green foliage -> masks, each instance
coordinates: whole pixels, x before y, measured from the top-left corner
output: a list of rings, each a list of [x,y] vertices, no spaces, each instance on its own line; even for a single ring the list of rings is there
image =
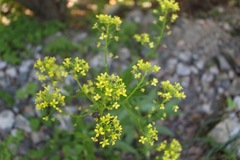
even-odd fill
[[[81,119],[78,119],[78,125],[74,127],[74,130],[69,132],[69,131],[64,130],[60,129],[55,124],[53,137],[46,142],[46,144],[39,148],[35,148],[30,150],[24,157],[23,159],[54,159],[58,160],[62,159],[73,160],[77,160],[80,158],[83,160],[90,160],[94,159],[94,145],[90,138],[89,133],[85,131],[88,127],[85,124]],[[30,124],[39,124],[40,119],[32,119]]]
[[[20,100],[26,99],[28,96],[35,96],[35,95],[37,91],[38,87],[37,83],[33,82],[31,82],[27,83],[23,88],[18,89],[16,93],[16,97]]]
[[[22,15],[21,15],[10,23],[9,25],[0,24],[0,33],[1,37],[0,42],[0,56],[3,60],[13,64],[17,64],[21,62],[21,59],[27,56],[31,56],[29,49],[27,48],[27,44],[37,44],[41,42],[43,38],[56,32],[65,27],[62,23],[55,21],[40,22],[38,20],[28,16]]]
[[[229,109],[236,109],[237,105],[236,105],[231,97],[227,97],[227,105]]]
[[[14,97],[12,96],[13,95],[7,92],[8,91],[0,90],[0,99],[9,107],[11,107],[14,103]]]
[[[43,51],[49,55],[60,55],[62,57],[68,57],[72,55],[71,53],[74,51],[76,51],[78,48],[78,46],[65,37],[63,36],[59,36],[61,37],[58,37],[54,39],[45,45]]]
[[[2,160],[12,160],[15,155],[16,155],[20,142],[23,140],[24,136],[22,131],[17,131],[15,135],[10,135],[3,141],[1,142],[0,140],[0,151],[1,149],[0,158]]]

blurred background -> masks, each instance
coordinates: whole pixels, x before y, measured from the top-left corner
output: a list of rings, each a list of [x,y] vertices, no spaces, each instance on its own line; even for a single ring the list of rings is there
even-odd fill
[[[123,62],[129,62],[135,58],[143,56],[146,51],[142,51],[138,44],[132,42],[131,38],[136,33],[151,32],[150,25],[154,19],[152,15],[152,10],[159,4],[153,0],[42,0],[0,0],[0,151],[0,159],[69,159],[74,156],[69,150],[72,144],[76,145],[81,142],[71,138],[72,134],[67,131],[73,131],[73,124],[67,117],[63,117],[55,124],[43,123],[39,113],[35,110],[34,99],[35,94],[40,88],[40,84],[37,80],[33,66],[36,60],[45,56],[55,56],[59,59],[78,56],[87,59],[92,67],[96,69],[103,64],[99,60],[100,52],[96,47],[97,37],[91,29],[95,21],[95,15],[101,13],[120,16],[124,22],[119,33],[121,38],[117,47],[112,45],[114,52],[118,54],[120,63],[113,61],[112,66],[117,69],[122,67]],[[180,82],[184,88],[187,98],[179,104],[181,114],[171,117],[162,124],[170,129],[165,131],[162,140],[171,137],[177,137],[183,146],[183,150],[181,159],[186,160],[235,160],[240,159],[240,25],[240,0],[178,0],[181,9],[178,20],[171,26],[172,34],[164,37],[162,45],[158,49],[157,58],[151,59],[152,63],[160,65],[163,70],[156,76],[161,80],[168,79],[173,82]],[[65,107],[71,112],[76,112],[80,99],[69,98],[70,105]],[[135,159],[126,150],[121,159]],[[84,149],[79,147],[76,156],[83,153]],[[71,85],[69,81],[65,84]]]

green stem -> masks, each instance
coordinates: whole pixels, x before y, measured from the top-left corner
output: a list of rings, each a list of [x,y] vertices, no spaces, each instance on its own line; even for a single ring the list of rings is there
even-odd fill
[[[105,70],[108,74],[108,64],[107,57],[109,53],[109,48],[108,50],[109,42],[109,27],[110,29],[109,23],[106,28],[106,36],[107,36],[105,41],[104,54],[104,64]]]
[[[144,80],[146,76],[146,74],[144,74],[144,75],[140,81],[137,85],[128,96],[123,102],[124,104],[127,100],[128,101],[129,98],[135,93],[137,89],[139,89]]]
[[[148,53],[146,57],[148,58],[152,56],[153,56],[154,53],[156,53],[157,49],[161,42],[163,38],[165,27],[166,29],[167,18],[168,12],[167,10],[164,14],[164,18],[165,16],[163,23],[162,21],[162,25],[160,27],[160,32],[159,36],[158,36],[156,41],[155,44],[154,48]]]

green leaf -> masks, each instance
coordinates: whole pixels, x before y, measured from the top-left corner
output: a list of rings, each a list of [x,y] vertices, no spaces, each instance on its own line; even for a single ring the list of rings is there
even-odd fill
[[[157,129],[159,134],[161,134],[173,137],[174,135],[172,131],[166,127],[161,125],[157,125],[156,128]]]
[[[37,131],[39,128],[41,123],[41,119],[37,118],[31,118],[30,121],[30,125],[32,129],[32,130]]]
[[[117,140],[116,145],[115,147],[122,150],[123,151],[127,152],[132,153],[136,156],[139,157],[139,154],[137,150],[133,147],[127,143],[123,141],[118,141]]]

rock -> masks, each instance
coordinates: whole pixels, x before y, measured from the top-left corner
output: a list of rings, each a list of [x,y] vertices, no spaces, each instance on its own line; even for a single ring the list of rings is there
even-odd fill
[[[12,111],[8,110],[5,110],[1,112],[0,115],[0,129],[7,130],[12,128],[15,121],[14,118],[14,113]]]
[[[16,128],[21,129],[27,132],[31,132],[30,124],[28,120],[26,118],[19,114],[19,115],[16,116],[16,123],[15,124]]]
[[[176,66],[178,62],[176,58],[172,58],[168,60],[167,63],[167,68],[165,69],[168,69],[172,71],[175,71],[176,67]]]
[[[80,33],[76,34],[75,34],[72,40],[73,42],[78,43],[87,37],[89,35],[85,32]]]
[[[180,62],[177,66],[177,71],[176,71],[179,76],[188,76],[191,72],[191,68],[188,66],[181,63]]]
[[[143,16],[143,12],[139,9],[136,9],[132,10],[132,11],[128,13],[128,15],[126,19],[130,21],[137,22],[135,23],[140,23],[142,20]]]
[[[181,80],[181,84],[184,88],[188,88],[190,84],[190,77],[186,76],[187,77],[183,77]]]
[[[240,96],[235,96],[233,100],[233,101],[236,105],[237,109],[240,110]]]
[[[191,52],[187,50],[187,51],[179,53],[178,57],[180,60],[181,61],[187,63],[191,61],[191,57],[192,53]]]
[[[2,70],[7,67],[7,63],[3,61],[0,61],[0,70]]]
[[[227,61],[223,56],[219,56],[217,57],[218,59],[219,65],[221,70],[226,71],[231,70],[231,67]]]
[[[57,117],[58,121],[59,119],[60,124],[59,128],[64,130],[71,131],[73,130],[72,121],[71,123],[71,118],[70,118],[67,116],[64,115],[60,117]]]
[[[204,61],[202,60],[200,60],[196,62],[196,67],[201,70],[202,69],[204,68]]]
[[[203,104],[201,108],[203,111],[203,112],[208,114],[208,115],[212,114],[213,111],[212,111],[210,103],[206,103],[204,104]]]
[[[4,78],[5,75],[4,72],[0,70],[0,78]]]
[[[209,83],[213,81],[214,79],[214,78],[213,74],[209,73],[210,72],[206,72],[206,74],[205,72],[201,78],[201,80]]]
[[[199,73],[198,69],[194,66],[191,66],[191,72],[194,74],[198,74]]]
[[[218,75],[219,74],[219,70],[217,66],[213,65],[215,66],[211,66],[209,70],[211,74]]]
[[[125,47],[124,47],[120,49],[118,55],[119,55],[119,59],[124,62],[128,60],[130,58],[131,54],[129,49]]]
[[[12,78],[16,78],[17,76],[17,72],[15,68],[13,67],[9,67],[11,68],[7,68],[6,73],[6,74]]]
[[[34,145],[35,144],[36,145],[37,144],[48,139],[49,138],[46,133],[42,132],[43,131],[35,132],[35,131],[31,133],[31,139]]]
[[[232,95],[239,95],[240,93],[240,88],[239,90],[240,86],[240,78],[235,78],[237,79],[234,79],[229,89],[229,93]]]
[[[89,62],[90,67],[93,67],[95,69],[102,69],[100,68],[104,67],[104,57],[103,53],[99,53],[99,54],[94,56]],[[108,64],[112,63],[111,62],[111,61],[110,57],[107,58]]]
[[[34,64],[33,60],[26,60],[22,62],[19,68],[20,75],[21,74],[29,72],[29,70],[30,70],[32,65]]]
[[[220,143],[225,143],[227,142],[237,134],[240,130],[240,125],[237,117],[233,117],[229,116],[229,117],[225,119],[219,123],[209,132],[208,136],[212,138],[216,141]]]

